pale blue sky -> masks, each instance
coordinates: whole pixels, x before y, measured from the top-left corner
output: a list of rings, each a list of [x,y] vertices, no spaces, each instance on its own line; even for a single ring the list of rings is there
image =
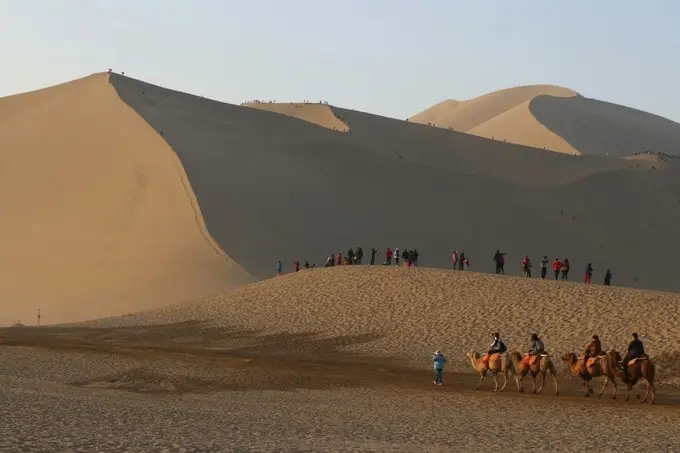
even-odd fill
[[[337,105],[403,119],[445,98],[464,99],[509,86],[540,83],[565,85],[587,96],[635,107],[680,121],[680,1],[668,0],[494,0],[411,0],[239,0],[0,0],[0,96],[30,90],[112,68],[154,83],[233,103],[254,99],[296,100],[321,98]]]

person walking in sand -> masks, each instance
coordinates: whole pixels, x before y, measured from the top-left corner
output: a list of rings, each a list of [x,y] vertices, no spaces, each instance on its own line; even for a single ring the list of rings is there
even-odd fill
[[[395,248],[394,250],[393,257],[395,261],[395,265],[398,266],[399,264],[400,255],[399,252],[399,248]]]
[[[465,257],[463,264],[464,263],[465,270],[468,271],[470,270],[470,262],[468,257]]]
[[[547,269],[549,261],[547,257],[548,256],[544,256],[541,261],[541,279],[545,279],[547,274]]]
[[[350,248],[347,253],[347,264],[351,264],[350,265],[354,264],[355,254],[352,248]]]
[[[386,249],[385,258],[385,265],[391,265],[393,255],[393,251],[389,248]]]
[[[416,267],[418,264],[419,253],[418,253],[417,249],[413,249],[411,259],[411,263],[412,267]]]
[[[570,265],[569,261],[566,257],[564,261],[562,264],[561,270],[562,274],[562,280],[564,281],[568,281],[568,276],[570,269]]]
[[[586,284],[590,284],[594,270],[591,263],[588,263],[588,264],[585,271],[584,279],[584,283]]]
[[[436,385],[439,386],[443,385],[443,371],[446,361],[445,357],[441,351],[437,350],[432,357],[434,371],[435,373],[435,380],[432,382]]]
[[[295,272],[299,272],[300,270],[300,265],[299,260],[297,260],[294,262],[294,266]]]
[[[459,256],[458,251],[453,249],[452,256],[453,269],[456,270],[458,266]]]
[[[305,260],[304,268],[306,269],[310,269],[310,265],[308,261],[309,260]]]
[[[279,260],[276,265],[276,275],[278,276],[282,275],[283,265],[282,267],[282,262],[283,261]]]
[[[606,286],[610,286],[611,284],[612,273],[611,273],[610,269],[606,269],[606,271],[604,279],[604,285]]]
[[[552,267],[554,274],[555,280],[558,280],[563,263],[559,260],[559,256],[558,258],[557,256],[553,262]]]
[[[410,267],[410,251],[406,248],[405,248],[402,254],[403,264],[404,262],[404,267],[406,268]]]
[[[375,258],[378,251],[377,249],[373,248],[372,248],[371,252],[371,256],[370,265],[374,265],[375,263]]]
[[[336,255],[336,265],[339,266],[343,265],[343,256],[342,252],[341,252]]]
[[[458,257],[458,262],[459,270],[464,270],[464,263],[466,258],[464,250],[461,250]]]
[[[363,250],[361,246],[358,246],[355,255],[355,264],[360,265],[362,264],[363,252]]]

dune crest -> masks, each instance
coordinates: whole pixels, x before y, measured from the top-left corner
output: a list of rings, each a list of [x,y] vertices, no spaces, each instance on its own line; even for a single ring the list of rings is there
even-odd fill
[[[0,226],[0,296],[1,325],[20,321],[28,325],[35,324],[37,309],[41,308],[43,324],[105,316],[143,308],[152,308],[202,295],[224,291],[250,280],[249,274],[225,255],[207,232],[198,204],[177,156],[154,130],[120,99],[107,74],[97,74],[39,91],[0,99],[0,212],[5,220]]]
[[[329,105],[316,103],[278,103],[256,102],[243,103],[244,106],[277,113],[290,116],[296,118],[333,130],[343,132],[349,131],[349,126],[339,118],[335,114]]]
[[[462,132],[467,132],[487,121],[539,95],[543,94],[558,97],[571,97],[579,94],[567,88],[550,85],[532,85],[505,89],[492,92],[466,101],[442,102],[409,118],[409,121],[450,129]]]

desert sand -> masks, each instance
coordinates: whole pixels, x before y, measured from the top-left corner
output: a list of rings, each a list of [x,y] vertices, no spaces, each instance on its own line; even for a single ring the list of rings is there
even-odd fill
[[[20,442],[36,451],[59,448],[144,451],[210,449],[214,451],[466,451],[502,448],[510,452],[526,450],[529,433],[541,433],[537,450],[550,443],[550,451],[675,451],[680,445],[676,427],[680,397],[677,314],[678,294],[484,275],[470,272],[384,267],[350,266],[306,271],[252,284],[229,295],[210,297],[162,309],[71,326],[0,330],[0,359],[0,402],[12,408],[10,429],[2,433],[2,447],[10,448]],[[623,347],[632,328],[638,330],[659,369],[657,406],[600,398],[582,398],[579,384],[568,375],[558,355],[581,346],[594,331],[599,333],[606,347]],[[501,394],[492,394],[490,381],[478,393],[471,390],[476,380],[463,354],[469,349],[486,349],[493,331],[499,329],[512,347],[525,349],[529,332],[539,332],[559,365],[561,394],[555,398],[549,385],[542,395],[519,395],[512,384]],[[443,388],[432,387],[429,358],[434,348],[441,348],[450,358]],[[32,412],[62,421],[38,430]],[[504,435],[483,435],[491,428],[503,430]],[[606,413],[606,423],[591,423]]]
[[[290,116],[333,130],[341,132],[345,132],[349,130],[348,125],[338,118],[334,113],[330,106],[316,103],[288,103],[266,102],[251,102],[242,105],[249,107],[268,111]]]
[[[272,105],[273,111],[221,103],[120,76],[99,74],[36,92],[0,99],[0,146],[3,223],[0,232],[0,323],[32,325],[38,305],[48,326],[0,328],[0,402],[7,415],[0,432],[0,449],[11,451],[469,451],[474,450],[535,451],[680,451],[676,427],[680,400],[678,325],[679,284],[672,265],[678,253],[674,229],[680,216],[680,174],[674,158],[653,152],[627,159],[588,154],[568,155],[325,105],[316,110]],[[558,356],[581,347],[596,332],[607,348],[624,349],[632,331],[638,331],[658,368],[656,406],[582,397],[579,383],[568,375]],[[471,390],[476,381],[464,353],[487,348],[495,330],[515,349],[524,350],[533,331],[542,336],[560,369],[560,396],[548,385],[542,395],[520,395],[511,384],[503,394]],[[475,270],[492,270],[491,256],[497,247],[507,253],[507,273],[519,273],[520,255],[530,253],[537,269],[542,254],[571,258],[573,280],[580,280],[586,262],[594,263],[598,284],[605,267],[613,267],[615,285],[637,288],[611,287],[447,270],[452,248],[465,248]],[[419,248],[421,268],[353,266],[307,270],[271,279],[277,259],[283,259],[287,274],[294,259],[322,265],[326,256],[359,245],[365,249],[392,247]],[[443,388],[432,386],[430,354],[441,348],[449,359]],[[350,128],[333,130],[334,117]]]
[[[569,88],[546,85],[531,85],[500,90],[465,101],[445,100],[411,117],[409,121],[460,131],[501,141],[505,141],[567,154],[607,155],[625,157],[639,152],[648,151],[676,154],[680,140],[680,124],[658,116],[627,107],[584,97]]]
[[[157,133],[120,99],[103,73],[54,87],[0,100],[0,212],[3,219],[0,228],[0,324],[14,324],[17,320],[34,325],[39,307],[45,324],[111,315],[183,301],[201,294],[220,292],[250,280],[248,273],[225,254],[207,232],[200,209],[178,158]]]

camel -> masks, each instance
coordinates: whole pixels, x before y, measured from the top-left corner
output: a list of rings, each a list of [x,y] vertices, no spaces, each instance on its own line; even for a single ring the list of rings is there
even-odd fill
[[[487,372],[491,372],[494,383],[494,392],[500,391],[501,392],[506,388],[508,380],[508,374],[512,373],[519,389],[519,379],[515,371],[514,364],[507,353],[492,355],[487,365],[482,362],[482,355],[475,351],[471,351],[466,354],[471,363],[473,368],[479,373],[480,379],[474,390],[479,389]],[[497,374],[502,374],[504,378],[504,382],[500,389],[498,387]]]
[[[619,369],[619,376],[627,388],[627,392],[625,401],[629,401],[630,394],[634,391],[633,387],[640,379],[644,379],[647,383],[645,395],[641,403],[646,402],[650,392],[651,396],[650,404],[654,404],[656,390],[654,385],[655,373],[655,367],[650,358],[646,356],[636,359],[633,363],[629,363],[625,376]],[[615,350],[611,350],[608,354],[612,361],[618,365],[622,365],[622,358],[619,352]]]
[[[542,354],[534,363],[527,365],[522,364],[522,357],[520,353],[516,351],[511,351],[510,356],[513,362],[514,368],[519,376],[518,380],[519,384],[519,392],[524,393],[523,380],[526,375],[530,373],[535,394],[539,394],[542,390],[545,383],[547,372],[550,371],[553,381],[555,389],[555,396],[559,395],[557,372],[554,363],[547,354]],[[540,374],[541,376],[540,388],[536,389],[536,376]]]
[[[616,368],[616,363],[609,355],[598,356],[593,362],[590,358],[585,369],[582,365],[581,359],[577,357],[575,353],[571,352],[563,355],[562,360],[566,362],[571,373],[576,377],[582,380],[586,390],[585,397],[589,397],[593,391],[590,386],[591,379],[597,377],[604,377],[604,384],[597,396],[600,398],[611,380],[613,387],[612,399],[616,399],[617,390],[617,386],[615,378]]]

